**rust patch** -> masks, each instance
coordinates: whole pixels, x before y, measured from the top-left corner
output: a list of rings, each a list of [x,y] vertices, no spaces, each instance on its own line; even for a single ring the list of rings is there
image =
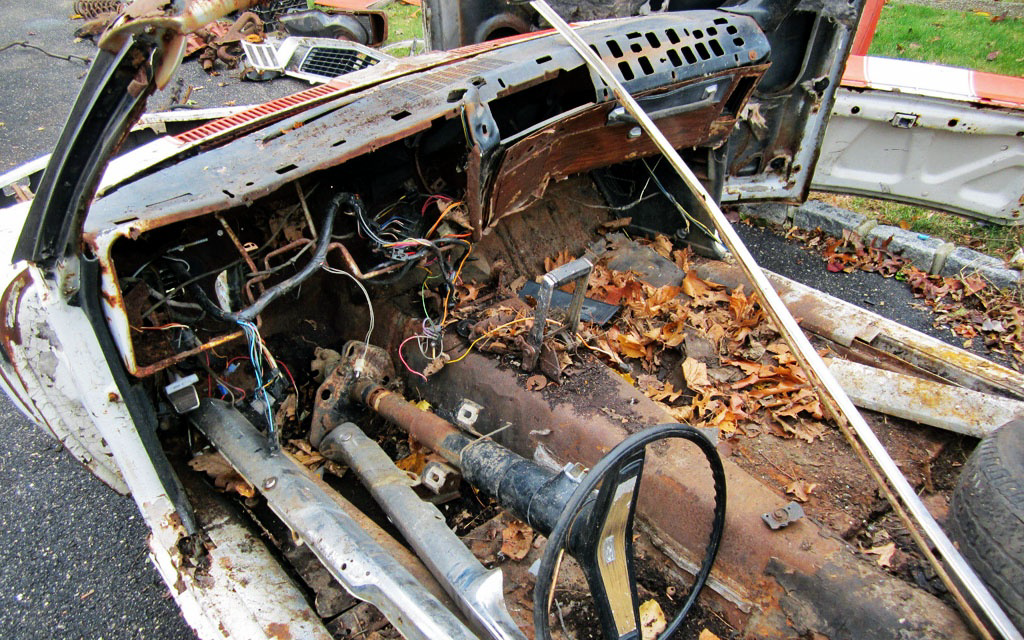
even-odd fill
[[[13,345],[20,345],[22,340],[18,317],[18,310],[27,285],[32,281],[27,268],[14,277],[11,282],[0,298],[0,311],[4,314],[2,326],[0,326],[0,341],[9,361],[13,363]]]
[[[293,637],[290,627],[284,623],[279,623],[275,622],[268,625],[267,630],[268,637],[280,640],[291,640]]]
[[[624,158],[636,158],[654,155],[659,151],[648,135],[630,139],[627,134],[634,125],[627,124],[607,125],[608,114],[616,105],[606,102],[559,121],[521,140],[506,151],[501,169],[491,191],[487,226],[493,226],[502,218],[520,211],[544,194],[548,182],[612,164]],[[661,119],[657,124],[674,146],[713,145],[725,137],[735,124],[735,114],[722,112],[723,103],[711,107]],[[740,79],[749,76],[758,77],[766,67],[758,66],[723,72],[665,88],[668,92],[710,78],[734,75],[730,87],[724,93],[728,95],[737,88]]]

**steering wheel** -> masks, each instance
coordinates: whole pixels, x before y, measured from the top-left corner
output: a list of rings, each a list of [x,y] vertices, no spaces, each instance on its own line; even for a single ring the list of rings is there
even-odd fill
[[[690,441],[698,447],[708,461],[715,486],[715,503],[713,521],[703,561],[683,606],[660,637],[670,638],[693,606],[707,580],[719,549],[725,523],[726,489],[723,466],[714,445],[698,429],[682,424],[667,424],[651,427],[630,436],[617,445],[591,469],[573,493],[550,535],[539,566],[533,600],[535,636],[540,640],[550,640],[549,612],[554,593],[555,574],[565,552],[573,556],[581,568],[591,590],[604,638],[619,640],[639,639],[641,635],[632,540],[637,498],[641,482],[647,446],[662,439],[676,438]]]

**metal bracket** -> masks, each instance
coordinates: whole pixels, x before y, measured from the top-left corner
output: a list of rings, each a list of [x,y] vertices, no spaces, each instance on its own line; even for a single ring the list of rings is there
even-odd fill
[[[469,432],[474,435],[479,436],[480,434],[475,430],[474,425],[478,419],[484,407],[468,399],[463,399],[458,406],[455,413],[455,424],[464,430]]]
[[[570,340],[574,339],[578,326],[589,277],[593,269],[593,264],[587,258],[579,258],[548,272],[542,277],[535,310],[533,326],[528,336],[526,346],[524,350],[522,368],[526,370],[533,370],[538,362],[545,335],[545,328],[554,290],[572,282],[576,283],[565,324],[562,330],[568,334]]]
[[[762,514],[762,518],[767,525],[773,530],[777,530],[783,528],[805,516],[804,512],[800,504],[792,500],[790,503],[771,512]]]

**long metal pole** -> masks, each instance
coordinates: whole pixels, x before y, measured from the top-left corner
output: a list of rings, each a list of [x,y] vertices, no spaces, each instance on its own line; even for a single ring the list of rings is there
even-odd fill
[[[1024,640],[1019,632],[972,569],[949,540],[864,419],[832,375],[714,200],[664,135],[604,63],[558,14],[543,0],[532,0],[530,5],[563,36],[612,90],[621,104],[637,121],[697,198],[764,303],[767,310],[835,421],[843,428],[849,424],[938,552],[949,565],[956,577],[972,596],[988,621],[1004,638],[1015,640]],[[929,557],[966,614],[984,637],[989,634],[925,542],[918,538],[923,553]],[[883,481],[882,486],[897,512],[903,511]]]

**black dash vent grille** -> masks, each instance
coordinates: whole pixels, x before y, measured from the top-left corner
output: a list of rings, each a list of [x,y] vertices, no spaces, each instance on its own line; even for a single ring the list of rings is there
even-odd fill
[[[300,66],[299,71],[305,73],[328,77],[333,77],[370,67],[377,64],[379,60],[363,52],[345,49],[325,47],[314,47],[307,54]]]

